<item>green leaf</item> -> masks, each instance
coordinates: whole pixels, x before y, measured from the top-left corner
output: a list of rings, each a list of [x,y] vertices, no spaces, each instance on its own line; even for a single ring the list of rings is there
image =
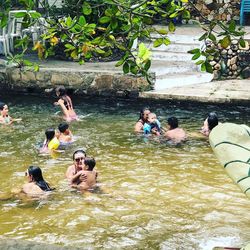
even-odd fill
[[[216,39],[215,34],[214,36],[211,32],[208,37],[211,41],[216,42]]]
[[[207,38],[208,34],[208,32],[205,33],[197,40],[201,41]]]
[[[163,42],[167,47],[171,42],[169,38],[168,38],[164,38],[163,41]]]
[[[78,23],[82,26],[84,26],[86,24],[86,20],[84,16],[80,16]]]
[[[242,38],[240,38],[239,41],[240,46],[243,48],[245,48],[246,47],[246,43],[244,39]]]
[[[103,24],[108,23],[111,21],[111,18],[107,16],[103,16],[105,17],[101,17],[99,20],[99,22]]]
[[[7,15],[3,15],[1,20],[0,27],[2,28],[6,26],[8,22],[8,16]]]
[[[145,65],[144,68],[145,71],[148,71],[151,66],[151,60],[148,60]]]
[[[153,44],[153,45],[155,48],[161,46],[162,45],[164,41],[163,38],[159,38],[155,40]]]
[[[27,66],[33,66],[33,63],[31,61],[27,60],[23,60],[24,65]]]
[[[41,17],[41,14],[38,12],[29,12],[30,16],[34,19],[37,19]]]
[[[135,76],[137,74],[139,70],[138,67],[139,66],[131,66],[130,68],[130,72],[134,74]]]
[[[27,12],[19,12],[15,14],[15,17],[18,18],[22,18],[26,16],[27,14]]]
[[[230,37],[229,36],[225,36],[222,40],[219,41],[221,45],[224,49],[228,47],[231,43]]]
[[[162,35],[164,35],[168,34],[168,31],[164,29],[159,29],[161,30],[157,30],[158,33]]]
[[[34,67],[34,71],[37,72],[39,71],[39,65],[35,64]]]
[[[70,16],[68,16],[66,20],[66,24],[69,28],[72,24],[72,20]]]
[[[113,30],[117,28],[118,27],[118,23],[116,19],[112,19],[111,22],[111,26]]]
[[[124,62],[124,61],[123,57],[122,59],[118,61],[115,65],[117,67],[121,66]]]
[[[99,48],[96,48],[95,51],[99,54],[105,54],[105,51]]]
[[[204,61],[204,60],[200,60],[198,61],[194,64],[199,65],[205,62]]]
[[[191,15],[190,17],[190,12],[188,10],[184,10],[182,14],[182,18],[185,19],[190,19]]]
[[[205,63],[206,62],[202,63],[201,67],[201,71],[204,71],[202,72],[206,71],[206,67]]]
[[[188,53],[193,54],[195,54],[200,53],[200,49],[199,48],[195,48],[197,49],[189,50]]]
[[[123,66],[123,70],[124,74],[130,73],[129,72],[129,65],[126,61]]]
[[[175,12],[173,13],[169,16],[170,18],[174,18],[178,16],[179,15],[178,12]]]
[[[205,62],[206,71],[209,73],[213,73],[213,68],[210,64],[209,62]]]
[[[92,9],[90,5],[88,4],[90,3],[84,2],[82,7],[82,11],[84,15],[90,15],[92,13]]]
[[[174,32],[175,30],[175,26],[173,22],[169,22],[169,23],[168,27],[170,32]]]
[[[228,30],[231,32],[235,31],[236,27],[236,24],[234,20],[231,20],[229,24]]]
[[[192,60],[196,60],[197,59],[201,56],[201,53],[199,52],[195,54],[194,54],[192,58]]]

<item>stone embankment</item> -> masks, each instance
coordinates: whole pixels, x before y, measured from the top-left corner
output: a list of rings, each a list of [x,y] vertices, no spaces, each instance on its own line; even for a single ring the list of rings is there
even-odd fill
[[[125,97],[137,97],[140,91],[147,90],[151,88],[150,84],[142,77],[135,77],[131,75],[124,75],[120,69],[115,68],[115,63],[87,63],[83,65],[79,65],[75,62],[66,62],[53,60],[41,63],[39,72],[35,72],[28,70],[20,70],[19,68],[11,67],[6,67],[2,59],[2,67],[0,67],[0,87],[1,91],[7,91],[12,90],[13,92],[42,93],[51,92],[56,86],[63,85],[72,93],[82,95],[84,94],[89,95],[114,96]]]

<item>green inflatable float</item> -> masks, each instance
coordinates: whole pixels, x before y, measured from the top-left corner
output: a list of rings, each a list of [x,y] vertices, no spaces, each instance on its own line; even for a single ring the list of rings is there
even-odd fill
[[[210,144],[216,156],[228,174],[233,180],[247,196],[250,199],[250,128],[245,125],[241,125],[230,123],[224,123],[220,124],[213,129],[210,134],[209,137]]]
[[[230,123],[224,123],[216,126],[210,133],[209,138],[210,144],[216,156],[228,174],[233,180],[247,196],[250,199],[250,128],[245,125],[241,125]],[[240,250],[250,250],[250,242],[244,247]],[[221,248],[224,249],[231,249],[229,248]]]

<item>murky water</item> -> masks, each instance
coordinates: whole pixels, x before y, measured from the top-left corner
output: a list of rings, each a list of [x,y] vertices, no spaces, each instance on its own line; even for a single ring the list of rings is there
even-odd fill
[[[14,117],[22,117],[23,121],[10,127],[0,127],[0,195],[11,198],[0,201],[0,234],[5,237],[74,246],[81,246],[85,249],[211,249],[215,246],[241,246],[250,240],[250,216],[249,212],[250,202],[226,174],[214,156],[207,140],[193,138],[179,148],[154,141],[147,141],[133,134],[133,128],[138,116],[139,109],[146,105],[156,112],[161,121],[172,114],[180,119],[180,125],[188,131],[198,131],[207,113],[214,110],[219,113],[221,121],[230,121],[250,125],[250,108],[236,106],[225,108],[205,105],[179,104],[130,101],[94,100],[74,99],[76,110],[82,121],[71,123],[71,129],[78,140],[64,152],[57,156],[38,156],[37,145],[43,141],[45,128],[55,127],[63,120],[55,113],[59,110],[52,105],[53,101],[45,98],[23,97],[2,97],[1,98],[10,105],[10,114]],[[98,194],[80,194],[69,189],[64,176],[67,167],[72,164],[72,154],[76,148],[87,148],[87,154],[96,158],[100,185],[103,192]],[[22,186],[26,179],[24,172],[30,164],[41,166],[45,179],[57,190],[47,199],[33,201],[17,196],[11,196],[11,190]]]

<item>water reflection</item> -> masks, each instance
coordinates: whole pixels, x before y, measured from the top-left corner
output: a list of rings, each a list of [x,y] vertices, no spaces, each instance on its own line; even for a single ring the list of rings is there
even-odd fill
[[[40,242],[56,243],[93,249],[209,249],[216,245],[240,246],[250,239],[250,230],[249,201],[229,178],[215,159],[207,141],[194,138],[177,147],[152,140],[145,142],[143,137],[135,136],[132,131],[140,109],[144,106],[150,106],[162,122],[169,116],[175,115],[180,121],[180,125],[188,131],[198,131],[208,111],[217,111],[221,120],[249,124],[250,108],[238,106],[229,107],[223,106],[218,107],[205,105],[200,106],[189,104],[181,105],[177,103],[146,103],[141,101],[83,100],[74,100],[77,114],[81,116],[81,121],[71,123],[71,129],[77,138],[76,142],[54,159],[48,155],[38,155],[37,145],[43,141],[45,128],[57,127],[61,120],[53,104],[53,100],[27,97],[2,98],[10,107],[10,114],[14,117],[23,117],[23,122],[1,129],[0,134],[1,141],[0,148],[0,234],[9,237],[20,238]],[[88,155],[94,156],[97,162],[101,192],[84,194],[70,190],[64,177],[65,171],[72,162],[72,154],[76,148],[86,148]],[[22,186],[26,179],[22,175],[30,164],[41,166],[45,179],[57,190],[44,200],[29,200],[23,197],[10,197],[11,189]],[[1,194],[10,195],[5,199],[1,199]]]

